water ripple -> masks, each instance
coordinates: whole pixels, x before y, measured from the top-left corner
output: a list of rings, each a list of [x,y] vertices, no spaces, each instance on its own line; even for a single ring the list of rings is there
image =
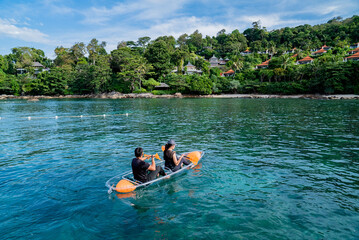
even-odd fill
[[[145,239],[151,238],[158,239],[211,239],[218,238],[241,239],[354,239],[358,237],[359,186],[359,103],[355,101],[334,101],[262,99],[152,99],[95,100],[42,100],[35,102],[16,100],[0,104],[0,114],[3,118],[0,123],[0,231],[3,239],[23,238],[50,239]],[[129,169],[135,146],[142,146],[146,153],[161,153],[160,147],[170,138],[176,139],[178,152],[202,149],[207,152],[199,166],[179,176],[127,195],[115,194],[108,195],[104,183],[111,177]],[[115,114],[128,112],[132,114],[102,118],[20,119],[29,116],[61,116]]]

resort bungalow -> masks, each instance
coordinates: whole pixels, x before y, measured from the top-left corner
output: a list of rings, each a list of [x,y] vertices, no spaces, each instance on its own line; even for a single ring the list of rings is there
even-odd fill
[[[168,90],[170,88],[169,85],[168,85],[165,83],[160,83],[160,85],[156,86],[155,87],[156,90]]]
[[[327,51],[332,48],[325,45],[323,45],[322,48],[323,49]]]
[[[214,57],[216,56],[214,54],[209,60],[211,69],[213,67],[218,67],[219,66],[219,62],[218,58]]]
[[[350,49],[354,49],[359,48],[359,42],[351,45],[350,44]]]
[[[269,62],[271,59],[269,59],[260,64],[256,66],[256,69],[263,69],[268,68]]]
[[[267,48],[265,51],[259,51],[256,53],[261,54],[269,54],[269,52]]]
[[[226,60],[225,60],[222,58],[220,58],[218,63],[220,64],[218,65],[225,65],[226,64]]]
[[[314,55],[320,55],[327,52],[328,51],[322,48],[320,50],[316,51],[313,53],[311,54]]]
[[[189,62],[188,63],[185,67],[187,69],[185,73],[185,74],[189,75],[196,74],[202,74],[202,71],[197,69],[196,67]]]
[[[17,68],[16,70],[18,75],[24,74],[28,71],[26,69],[22,68]]]
[[[349,54],[354,54],[359,52],[359,47],[348,51]]]
[[[32,68],[33,66],[35,73],[34,71],[35,75],[36,75],[43,71],[47,71],[49,69],[45,69],[45,68],[41,63],[37,62],[33,62],[32,64]]]
[[[248,55],[252,53],[248,48],[247,50],[244,50],[246,51],[239,53],[243,56]]]
[[[319,49],[311,50],[315,52],[311,54],[313,55],[320,55],[327,52],[330,48],[331,49],[332,48],[325,45],[324,45]]]
[[[344,60],[345,62],[349,60],[358,61],[359,61],[359,52],[357,53],[356,53],[350,56],[345,58]]]
[[[45,68],[46,67],[41,64],[42,63],[37,62],[33,62],[31,66],[33,69],[34,67],[34,74],[36,75],[40,73],[41,72],[45,71],[49,71],[51,69]],[[25,74],[27,71],[27,69],[21,68],[17,68],[19,69],[15,69],[17,70],[17,74]]]
[[[297,61],[297,64],[305,64],[312,63],[314,59],[308,56],[302,59]]]
[[[228,77],[233,76],[234,76],[235,72],[235,71],[231,69],[226,72],[219,74],[222,76]]]

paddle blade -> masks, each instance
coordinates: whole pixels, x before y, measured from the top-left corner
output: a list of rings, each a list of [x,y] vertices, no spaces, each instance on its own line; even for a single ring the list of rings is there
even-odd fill
[[[201,155],[202,155],[200,151],[196,151],[188,153],[185,157],[189,160],[195,165],[197,165],[199,160],[201,159]]]
[[[165,151],[165,147],[164,144],[161,148],[162,151]]]
[[[155,158],[162,161],[157,152],[155,155],[153,155]],[[144,154],[144,157],[149,157],[152,155]]]
[[[154,156],[155,156],[155,158],[162,161],[157,152]]]
[[[126,193],[134,191],[136,188],[136,186],[132,183],[129,181],[125,179],[123,179],[119,181],[116,186],[116,191],[122,193]]]

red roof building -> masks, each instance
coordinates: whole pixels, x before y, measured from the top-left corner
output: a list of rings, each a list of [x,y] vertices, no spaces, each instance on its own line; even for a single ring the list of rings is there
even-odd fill
[[[222,77],[224,75],[226,77],[233,76],[235,73],[235,71],[231,69],[226,72],[222,73],[221,74]]]
[[[245,51],[240,53],[242,55],[247,55],[253,53],[248,49],[246,50]]]
[[[256,66],[256,69],[259,69],[268,68],[269,62],[271,59],[269,59],[264,62]]]
[[[359,52],[359,47],[348,51],[349,53],[350,54],[354,54]]]
[[[357,53],[356,53],[348,57],[346,57],[344,61],[351,60],[353,60],[358,61],[359,59],[359,52]]]
[[[302,59],[297,61],[297,64],[305,64],[312,63],[314,59],[308,56]]]
[[[313,53],[313,55],[320,55],[327,52],[328,51],[322,48],[321,49]]]
[[[332,47],[329,47],[325,45],[324,46],[323,44],[322,49],[327,50],[328,50]]]

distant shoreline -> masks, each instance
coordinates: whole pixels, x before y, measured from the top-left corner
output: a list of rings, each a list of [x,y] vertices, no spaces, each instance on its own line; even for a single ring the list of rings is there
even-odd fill
[[[32,101],[36,101],[40,99],[119,99],[142,98],[240,98],[263,99],[275,98],[286,99],[345,99],[359,99],[359,95],[351,94],[334,94],[330,95],[310,94],[285,95],[263,94],[229,94],[207,95],[183,95],[178,93],[171,95],[154,95],[151,93],[145,93],[135,94],[137,93],[124,94],[116,92],[109,93],[96,94],[74,95],[69,95],[47,96],[43,95],[35,96],[24,96],[4,95],[0,95],[0,100],[21,99]]]

